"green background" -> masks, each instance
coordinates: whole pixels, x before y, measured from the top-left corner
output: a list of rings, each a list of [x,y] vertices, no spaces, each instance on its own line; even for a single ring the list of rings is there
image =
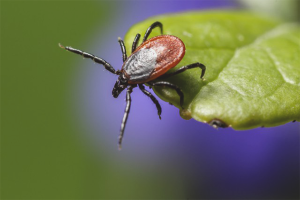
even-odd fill
[[[106,7],[98,8],[91,2],[47,1],[49,2],[29,1],[24,2],[18,1],[1,1],[1,8],[1,123],[2,127],[1,140],[1,198],[6,199],[32,199],[79,198],[82,194],[82,172],[89,162],[73,135],[77,132],[71,124],[71,119],[68,114],[70,94],[66,94],[72,74],[72,66],[67,64],[70,60],[66,57],[62,57],[57,44],[60,40],[75,44],[83,43],[82,38],[88,35],[96,22],[101,24],[100,18],[107,11]],[[74,33],[69,32],[74,29]]]

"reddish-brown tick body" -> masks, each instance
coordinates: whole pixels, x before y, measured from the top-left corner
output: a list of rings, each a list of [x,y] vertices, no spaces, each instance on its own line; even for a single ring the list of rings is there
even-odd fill
[[[178,38],[174,36],[170,35],[160,35],[147,40],[134,51],[127,59],[124,63],[121,70],[128,79],[128,84],[139,84],[148,82],[155,79],[164,74],[169,70],[177,65],[181,61],[184,56],[185,52],[185,46],[183,42]]]

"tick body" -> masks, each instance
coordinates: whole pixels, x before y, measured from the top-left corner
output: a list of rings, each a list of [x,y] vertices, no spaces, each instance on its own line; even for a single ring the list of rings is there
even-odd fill
[[[140,38],[140,34],[137,34],[132,45],[132,53],[127,59],[127,55],[124,43],[120,37],[118,40],[121,47],[123,62],[121,70],[116,70],[107,62],[101,58],[71,47],[65,47],[59,43],[60,47],[72,52],[83,56],[84,57],[89,58],[102,65],[110,72],[119,76],[112,91],[113,97],[117,98],[122,91],[127,88],[126,99],[126,106],[124,116],[121,125],[119,140],[119,150],[121,147],[122,141],[127,120],[131,105],[131,95],[133,88],[138,86],[142,92],[150,98],[156,106],[160,119],[161,111],[161,107],[158,101],[150,92],[145,89],[144,84],[147,83],[150,87],[157,86],[161,86],[168,87],[175,90],[180,97],[180,105],[183,106],[184,96],[180,88],[173,84],[163,81],[155,81],[159,77],[169,77],[183,72],[188,69],[196,68],[200,68],[202,71],[200,78],[203,78],[206,68],[203,64],[197,62],[189,65],[184,66],[171,73],[165,73],[174,67],[181,61],[185,54],[185,45],[178,37],[170,35],[162,35],[154,37],[147,40],[153,28],[159,27],[161,31],[161,35],[163,32],[163,25],[159,22],[154,22],[147,30],[145,34],[141,45],[137,47]]]
[[[163,35],[154,37],[148,40],[138,47],[124,63],[122,67],[123,72],[128,79],[128,84],[138,84],[148,82],[153,80],[164,74],[169,70],[177,65],[181,61],[184,56],[185,52],[185,46],[183,42],[178,38],[174,36],[170,35]]]

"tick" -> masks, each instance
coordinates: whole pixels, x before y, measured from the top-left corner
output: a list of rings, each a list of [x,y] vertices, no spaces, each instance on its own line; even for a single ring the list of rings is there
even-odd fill
[[[202,63],[195,63],[184,66],[171,73],[165,73],[177,65],[181,61],[185,54],[185,45],[178,37],[171,35],[163,35],[163,24],[157,21],[152,24],[146,31],[142,42],[140,46],[137,46],[141,35],[137,33],[132,45],[131,55],[127,58],[125,46],[122,39],[118,37],[118,41],[121,47],[123,62],[121,70],[116,70],[107,62],[103,59],[89,53],[70,47],[59,44],[60,47],[71,52],[81,55],[86,58],[90,58],[95,62],[104,66],[106,70],[119,76],[112,91],[113,98],[117,98],[122,91],[127,88],[126,99],[126,106],[125,111],[121,125],[119,139],[119,150],[121,147],[124,131],[131,105],[131,94],[134,88],[138,86],[142,92],[150,98],[156,106],[159,118],[161,119],[161,114],[162,110],[158,101],[150,92],[145,89],[144,84],[149,85],[150,89],[154,86],[159,86],[168,87],[176,91],[180,98],[180,106],[183,107],[184,95],[180,88],[173,84],[165,81],[156,81],[157,77],[166,78],[181,73],[188,69],[196,68],[200,68],[202,71],[200,78],[203,78],[206,68]],[[160,28],[161,35],[147,39],[151,32],[156,27]]]

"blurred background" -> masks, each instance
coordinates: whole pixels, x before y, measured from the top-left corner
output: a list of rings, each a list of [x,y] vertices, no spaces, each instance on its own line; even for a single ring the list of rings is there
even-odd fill
[[[180,118],[178,109],[161,100],[162,110],[162,121],[158,118],[155,106],[138,88],[132,94],[132,105],[125,133],[122,150],[118,151],[117,140],[125,106],[125,92],[117,99],[112,98],[111,91],[117,77],[109,73],[101,66],[59,48],[58,43],[87,51],[105,59],[117,69],[122,67],[121,53],[117,38],[123,36],[132,25],[154,15],[193,10],[218,9],[252,9],[289,21],[299,21],[299,0],[293,0],[241,1],[219,0],[192,0],[93,1],[15,1],[1,0],[1,7],[1,190],[1,199],[242,199],[299,199],[299,123],[291,123],[271,128],[260,128],[244,131],[235,131],[229,128],[216,130],[209,126],[193,120],[186,121]]]

